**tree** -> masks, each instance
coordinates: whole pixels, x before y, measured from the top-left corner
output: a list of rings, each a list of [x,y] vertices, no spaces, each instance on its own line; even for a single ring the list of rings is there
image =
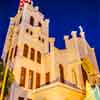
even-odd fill
[[[14,76],[11,70],[9,69],[7,74],[7,78],[5,87],[4,92],[4,96],[7,96],[8,94],[8,92],[14,80]],[[5,67],[4,67],[2,62],[0,60],[0,91],[2,87],[2,82],[4,77],[5,69]]]

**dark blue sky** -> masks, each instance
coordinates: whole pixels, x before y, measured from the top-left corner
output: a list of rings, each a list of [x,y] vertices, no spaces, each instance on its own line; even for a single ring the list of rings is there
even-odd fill
[[[41,11],[42,11],[45,16],[50,19],[50,36],[52,36],[56,37],[56,44],[55,42],[56,47],[60,48],[64,48],[64,44],[63,37],[65,34],[71,34],[69,33],[73,30],[75,30],[79,31],[78,26],[81,25],[83,26],[84,30],[86,33],[86,38],[90,45],[96,49],[96,53],[99,65],[100,65],[100,29],[100,0],[34,0],[34,4],[39,6],[40,10]],[[9,19],[11,16],[15,16],[16,14],[19,2],[19,0],[0,0],[0,54],[1,56],[3,46],[4,44],[5,38],[7,31],[9,23]]]

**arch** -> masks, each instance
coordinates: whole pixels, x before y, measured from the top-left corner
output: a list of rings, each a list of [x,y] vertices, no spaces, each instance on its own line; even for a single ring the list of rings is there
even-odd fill
[[[62,64],[59,64],[60,77],[60,82],[64,83],[64,72]]]

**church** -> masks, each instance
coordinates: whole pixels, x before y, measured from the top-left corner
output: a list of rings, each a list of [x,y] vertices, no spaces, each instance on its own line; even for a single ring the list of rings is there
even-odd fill
[[[99,74],[99,70],[95,54],[95,50],[88,43],[85,37],[85,33],[82,28],[81,26],[80,29],[80,36],[77,36],[77,31],[72,31],[71,34],[71,38],[68,37],[70,36],[65,35],[64,37],[65,45],[65,49],[59,49],[55,47],[55,38],[53,37],[49,37],[49,26],[50,20],[45,18],[45,16],[39,11],[39,7],[35,6],[33,6],[33,2],[30,0],[20,0],[20,4],[18,10],[18,11],[15,17],[11,17],[10,20],[9,28],[7,34],[4,46],[2,56],[3,62],[6,66],[7,63],[9,67],[13,72],[15,80],[12,85],[10,92],[9,100],[84,100],[84,99],[86,95],[86,80],[90,80],[94,86],[95,82],[96,81],[91,80],[90,76],[95,75]]]

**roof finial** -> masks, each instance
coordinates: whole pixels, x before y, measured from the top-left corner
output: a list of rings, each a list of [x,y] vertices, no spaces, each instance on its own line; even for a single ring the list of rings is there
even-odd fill
[[[83,27],[81,25],[79,26],[80,32],[83,32]]]
[[[85,39],[85,31],[84,33],[83,28],[80,24],[79,28],[80,30],[80,36]]]

